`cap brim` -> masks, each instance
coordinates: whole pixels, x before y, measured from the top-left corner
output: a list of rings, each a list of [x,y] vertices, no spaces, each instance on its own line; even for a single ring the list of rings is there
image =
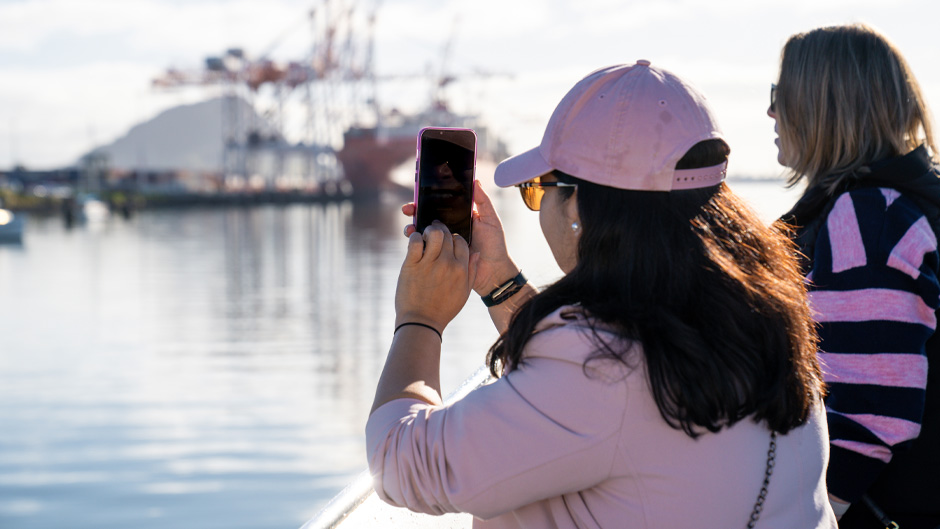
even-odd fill
[[[510,187],[536,178],[551,172],[554,168],[549,165],[541,155],[539,147],[537,147],[509,158],[500,163],[496,168],[494,175],[494,181],[500,187]]]

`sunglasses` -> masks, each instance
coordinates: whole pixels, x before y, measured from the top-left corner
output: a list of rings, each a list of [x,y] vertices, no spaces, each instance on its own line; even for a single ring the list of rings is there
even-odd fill
[[[520,190],[525,205],[532,211],[539,211],[542,199],[545,192],[544,187],[577,187],[577,184],[566,183],[554,181],[555,182],[540,182],[537,178],[532,181],[516,185]]]
[[[772,83],[770,91],[770,106],[769,108],[771,112],[776,112],[776,101],[777,85]]]

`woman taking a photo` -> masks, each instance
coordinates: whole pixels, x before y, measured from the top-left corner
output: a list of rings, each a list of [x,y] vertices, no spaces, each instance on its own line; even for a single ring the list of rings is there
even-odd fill
[[[826,401],[831,448],[827,479],[829,493],[841,527],[887,527],[894,520],[904,529],[940,527],[940,365],[937,358],[940,342],[933,340],[940,291],[936,234],[940,218],[940,182],[933,158],[935,151],[929,114],[916,79],[898,49],[868,25],[854,25],[820,28],[792,36],[783,49],[779,79],[772,89],[769,115],[775,119],[779,162],[790,169],[790,185],[806,180],[806,192],[783,220],[797,228],[796,240],[806,258],[803,270],[810,282],[810,302],[819,325],[821,361],[829,391]]]
[[[540,146],[501,163],[494,176],[498,186],[519,186],[528,207],[539,212],[541,230],[564,276],[540,292],[528,285],[507,252],[499,218],[478,185],[472,247],[438,223],[410,236],[396,295],[396,329],[367,428],[368,457],[378,495],[388,502],[425,513],[470,512],[476,527],[500,528],[836,527],[823,484],[828,449],[812,323],[792,246],[784,235],[763,225],[723,182],[729,152],[704,97],[680,78],[645,61],[598,70],[577,83],[556,108]],[[482,296],[501,335],[488,354],[495,380],[448,406],[442,406],[438,379],[443,330],[465,304],[471,289]]]

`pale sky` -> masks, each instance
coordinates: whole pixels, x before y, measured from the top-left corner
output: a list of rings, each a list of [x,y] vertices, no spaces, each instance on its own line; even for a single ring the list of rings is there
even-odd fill
[[[455,110],[482,115],[492,131],[505,139],[514,153],[535,146],[556,103],[577,80],[598,67],[647,59],[693,82],[710,98],[732,150],[731,175],[770,176],[782,173],[777,163],[772,120],[765,115],[770,84],[776,77],[780,49],[790,34],[823,25],[863,21],[886,32],[907,57],[933,108],[940,108],[940,42],[936,35],[940,6],[935,0],[794,0],[784,3],[755,0],[563,1],[515,0],[383,0],[376,23],[376,61],[379,74],[416,74],[438,65],[447,41],[452,43],[448,70],[467,79],[451,86],[450,95]],[[271,57],[283,60],[301,58],[310,36],[304,29],[305,14],[323,0],[0,0],[0,170],[19,162],[34,169],[66,166],[92,147],[112,141],[133,126],[174,105],[210,97],[210,90],[193,89],[169,93],[151,90],[150,80],[169,66],[198,68],[205,57],[235,46],[257,56],[284,35]],[[380,103],[416,111],[426,102],[428,90],[422,83],[395,81],[382,84]]]

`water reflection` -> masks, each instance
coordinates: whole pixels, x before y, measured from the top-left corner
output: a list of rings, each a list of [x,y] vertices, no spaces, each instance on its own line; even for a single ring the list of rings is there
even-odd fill
[[[344,203],[316,205],[142,212],[130,221],[114,218],[93,230],[81,227],[66,231],[59,218],[32,219],[22,248],[0,248],[0,318],[5,333],[0,356],[0,527],[34,528],[65,524],[80,527],[298,527],[364,466],[362,429],[392,330],[394,287],[404,248],[398,203]],[[448,368],[451,385],[479,364],[479,356],[461,355],[457,346]]]

